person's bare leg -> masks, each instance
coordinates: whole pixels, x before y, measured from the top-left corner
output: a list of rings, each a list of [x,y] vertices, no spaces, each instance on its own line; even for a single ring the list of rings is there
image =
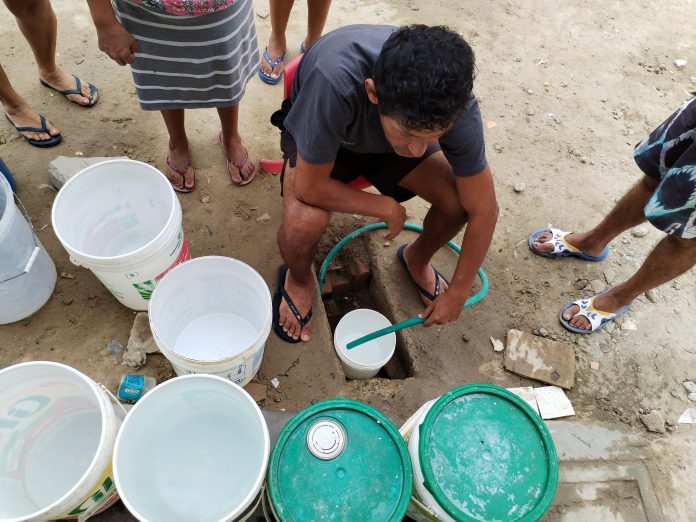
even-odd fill
[[[328,16],[331,0],[308,0],[308,23],[307,34],[303,43],[305,51],[321,36]]]
[[[239,104],[231,106],[217,109],[221,124],[222,134],[222,143],[228,157],[238,165],[241,165],[241,170],[242,180],[246,180],[255,173],[256,165],[244,145],[238,130],[239,114]],[[242,166],[245,156],[247,156],[247,160]],[[232,165],[230,168],[236,168]]]
[[[267,47],[271,60],[275,60],[286,52],[287,47],[285,35],[294,0],[269,0],[271,31]],[[269,64],[262,56],[260,62],[261,69],[267,74],[275,78],[279,76],[282,71],[284,66],[283,62],[276,65],[272,70]]]
[[[61,90],[75,89],[76,84],[74,78],[57,65],[55,59],[55,54],[57,38],[57,20],[49,0],[3,0],[10,11],[16,17],[18,25],[31,47],[38,66],[39,77],[54,88]],[[89,87],[86,82],[82,81],[82,96],[76,94],[68,95],[69,99],[81,105],[89,105],[91,101]]]
[[[629,304],[639,295],[673,279],[686,271],[696,264],[696,239],[683,239],[672,236],[668,236],[659,242],[636,273],[625,282],[611,289],[595,298],[594,305],[599,310],[612,313]],[[578,328],[590,329],[590,323],[584,316],[574,317],[579,310],[578,306],[574,305],[563,314],[564,318]]]
[[[29,106],[27,102],[14,90],[3,68],[0,65],[0,101],[6,114],[17,127],[30,127],[37,128],[41,127],[39,114]],[[58,130],[50,122],[46,121],[46,125],[49,131],[48,133],[40,132],[22,132],[21,134],[33,140],[49,140],[52,136],[56,136],[60,134]]]
[[[294,183],[294,169],[287,167],[283,188],[284,213],[282,225],[278,233],[278,244],[283,258],[289,269],[286,277],[285,288],[301,315],[305,316],[311,307],[315,281],[311,268],[315,254],[316,246],[329,223],[330,213],[322,209],[304,204],[295,198]],[[309,340],[311,332],[311,321],[302,328],[283,298],[280,306],[279,323],[285,332],[294,339]]]
[[[568,235],[566,239],[569,243],[588,255],[599,256],[613,239],[623,232],[645,221],[646,219],[643,212],[643,208],[652,195],[659,183],[657,179],[645,176],[637,184],[630,189],[598,225],[586,232],[575,232]],[[533,244],[534,249],[543,252],[553,252],[553,245],[547,243],[551,238],[551,232],[545,232],[539,236]]]
[[[176,166],[178,172],[174,171],[167,165],[166,169],[168,178],[179,187],[192,188],[194,184],[194,171],[191,165],[190,145],[185,130],[185,114],[183,109],[160,110],[169,134],[168,155],[168,162]],[[180,172],[185,172],[182,181]]]
[[[466,223],[467,217],[458,198],[454,175],[450,166],[442,153],[438,152],[426,159],[403,180],[399,185],[410,190],[432,204],[424,219],[422,232],[414,242],[405,249],[404,257],[410,273],[416,283],[423,288],[431,292],[436,287],[435,274],[431,265],[432,256],[458,233]],[[447,289],[447,284],[441,280],[441,291]],[[423,302],[429,305],[429,300],[421,295]]]

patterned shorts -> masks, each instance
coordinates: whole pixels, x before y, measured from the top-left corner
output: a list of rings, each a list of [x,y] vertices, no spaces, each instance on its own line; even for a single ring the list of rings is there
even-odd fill
[[[635,147],[634,158],[638,166],[646,175],[658,180],[659,184],[644,208],[645,216],[652,225],[668,234],[685,239],[696,239],[696,98],[687,102],[681,107]]]

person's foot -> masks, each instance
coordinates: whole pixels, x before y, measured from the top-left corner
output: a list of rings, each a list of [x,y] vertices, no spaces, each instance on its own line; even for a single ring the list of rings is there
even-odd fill
[[[612,289],[604,293],[594,297],[593,306],[596,310],[608,313],[616,313],[624,307],[633,301],[616,295]],[[562,314],[564,319],[577,328],[585,330],[591,330],[591,323],[587,317],[580,315],[576,315],[580,310],[580,305],[574,304]]]
[[[295,280],[292,276],[290,271],[288,270],[286,275],[284,288],[286,292],[291,298],[299,313],[303,318],[308,313],[312,306],[312,300],[314,288],[314,282],[311,278],[309,284],[304,285]],[[278,323],[286,334],[296,340],[309,341],[311,332],[311,320],[301,328],[298,320],[289,307],[285,299],[282,299],[279,309],[279,319]]]
[[[438,277],[439,279],[439,290],[438,295],[442,293],[449,287],[443,277],[439,277],[430,263],[429,259],[424,262],[418,260],[412,251],[413,244],[410,244],[403,249],[403,258],[409,273],[414,281],[417,285],[431,294],[436,296],[435,290]],[[419,296],[426,306],[430,304],[431,300],[426,297],[423,292],[419,292]]]
[[[238,185],[245,185],[252,181],[256,174],[256,164],[249,154],[247,149],[240,138],[225,139],[221,133],[219,137],[219,142],[228,160],[228,172],[233,182]]]
[[[195,184],[195,172],[191,165],[191,158],[189,146],[172,147],[170,144],[169,154],[167,160],[166,176],[175,188],[181,191],[189,191],[193,189]]]
[[[13,108],[5,107],[7,116],[16,127],[24,127],[41,128],[41,116],[33,109],[27,105]],[[27,139],[39,141],[47,141],[61,133],[46,119],[46,127],[48,132],[22,131],[19,133]]]
[[[272,34],[266,48],[269,60],[261,56],[260,63],[260,70],[267,76],[274,80],[280,77],[284,68],[284,60],[277,60],[282,56],[284,56],[286,51],[286,43],[284,39],[277,39]],[[276,64],[273,67],[272,64]]]
[[[598,257],[602,255],[605,250],[606,245],[596,245],[588,241],[589,233],[577,232],[571,232],[564,236],[565,241],[585,254],[589,256]],[[549,253],[554,251],[554,246],[551,242],[553,234],[549,229],[538,236],[532,244],[533,248],[538,252]]]
[[[72,90],[76,89],[76,82],[74,76],[63,71],[59,66],[55,71],[49,71],[40,72],[39,78],[49,86],[57,91]],[[81,94],[69,94],[65,95],[67,99],[80,105],[87,106],[93,104],[92,94],[90,88],[89,83],[81,79]]]

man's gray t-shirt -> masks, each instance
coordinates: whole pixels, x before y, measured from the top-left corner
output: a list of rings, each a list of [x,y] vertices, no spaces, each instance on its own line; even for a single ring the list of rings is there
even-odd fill
[[[384,134],[377,106],[371,103],[365,90],[364,80],[372,77],[373,67],[384,43],[396,27],[381,25],[351,25],[332,31],[316,41],[302,59],[297,70],[291,94],[292,107],[283,124],[293,137],[300,155],[307,163],[318,164],[334,162],[338,151],[342,147],[356,153],[395,153]],[[470,103],[451,128],[439,138],[440,147],[458,177],[478,174],[486,165],[482,124],[478,103],[472,94]]]

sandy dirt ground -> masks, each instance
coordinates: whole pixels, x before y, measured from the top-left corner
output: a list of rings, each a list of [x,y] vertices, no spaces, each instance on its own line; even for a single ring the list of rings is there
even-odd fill
[[[532,383],[504,371],[501,355],[493,352],[489,337],[504,339],[508,329],[545,330],[547,336],[573,344],[576,352],[577,380],[569,396],[580,419],[623,423],[653,443],[661,479],[658,486],[667,520],[694,520],[696,505],[687,493],[696,487],[696,433],[692,426],[676,426],[676,419],[690,404],[681,381],[696,378],[696,271],[692,270],[650,295],[639,297],[628,322],[620,322],[593,336],[568,335],[557,322],[558,309],[567,302],[630,277],[662,235],[652,227],[643,238],[626,232],[612,244],[612,255],[603,263],[545,260],[527,251],[527,234],[550,223],[562,228],[580,230],[592,225],[641,175],[632,160],[632,147],[696,90],[696,47],[693,43],[693,0],[665,2],[532,1],[459,2],[412,0],[364,1],[334,0],[326,30],[351,23],[446,24],[461,32],[476,51],[478,71],[475,87],[484,119],[488,158],[493,170],[501,213],[495,236],[484,265],[492,283],[489,295],[452,325],[414,332],[411,341],[417,355],[410,379],[351,382],[336,377],[337,362],[310,348],[284,347],[271,339],[258,379],[265,384],[280,374],[290,382],[284,394],[275,393],[263,407],[294,412],[313,402],[340,394],[369,402],[396,419],[406,419],[421,403],[465,382],[488,382],[508,386]],[[109,356],[106,347],[112,338],[126,344],[135,313],[121,306],[87,270],[73,266],[53,233],[49,217],[55,191],[47,186],[47,164],[57,156],[128,156],[163,168],[168,138],[159,114],[140,110],[128,68],[119,67],[98,50],[94,28],[84,2],[53,0],[59,21],[58,61],[66,69],[100,86],[100,102],[91,109],[82,109],[39,85],[33,56],[7,9],[0,7],[0,60],[17,91],[62,131],[65,143],[45,151],[28,146],[7,123],[0,123],[0,154],[16,175],[19,194],[58,270],[75,278],[58,278],[56,291],[44,308],[26,320],[0,327],[0,368],[26,360],[64,361],[115,390],[120,375],[127,372],[119,356]],[[193,256],[218,254],[239,258],[255,266],[272,287],[279,256],[274,238],[282,217],[277,177],[263,173],[247,188],[231,187],[226,175],[224,158],[215,141],[220,126],[214,110],[187,111],[187,122],[198,179],[197,191],[179,197],[184,211],[184,227]],[[241,131],[254,157],[279,158],[277,131],[267,120],[282,98],[282,87],[268,87],[255,78],[250,82],[241,109]],[[393,256],[400,239],[387,249],[375,238],[363,242],[376,274],[386,274],[379,287],[395,294],[374,296],[374,300],[410,301],[409,315],[419,312],[413,295],[396,295],[402,287],[411,291]],[[307,5],[297,2],[288,29],[289,59],[296,54],[304,34]],[[638,413],[656,408],[667,422],[667,434],[646,433]],[[162,356],[152,355],[142,371],[164,381],[174,374]],[[324,252],[336,237],[368,221],[346,216],[335,219]],[[267,3],[255,1],[260,47],[264,46],[270,29]],[[408,203],[409,215],[418,223],[427,206],[418,200]],[[455,260],[446,253],[437,255],[438,267],[451,272]],[[675,59],[686,59],[686,67],[675,67]],[[266,212],[272,219],[256,221]]]

